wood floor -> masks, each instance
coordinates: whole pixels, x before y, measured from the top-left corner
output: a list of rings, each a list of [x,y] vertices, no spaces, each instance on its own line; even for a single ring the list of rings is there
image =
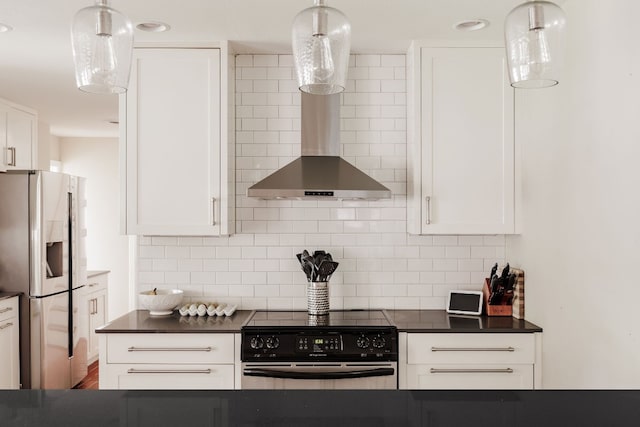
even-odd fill
[[[99,387],[98,383],[99,377],[99,373],[98,360],[88,366],[88,374],[78,385],[73,388],[78,389],[90,389],[97,390]]]

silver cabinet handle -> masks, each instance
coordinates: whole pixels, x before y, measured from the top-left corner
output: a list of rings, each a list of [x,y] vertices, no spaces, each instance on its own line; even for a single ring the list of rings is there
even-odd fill
[[[0,309],[0,314],[2,314],[13,310],[13,308],[12,307],[8,307],[6,308],[5,308],[1,310]]]
[[[451,369],[431,368],[429,372],[433,374],[444,373],[506,373],[510,374],[514,372],[512,368],[498,369]]]
[[[98,283],[91,283],[86,286],[90,287],[98,286]]]
[[[4,325],[0,326],[0,330],[2,330],[9,327],[13,326],[13,323],[9,322]]]
[[[474,348],[456,347],[452,348],[440,347],[432,347],[431,350],[433,352],[473,352],[477,351],[488,352],[513,352],[516,350],[512,347],[486,348]]]
[[[97,312],[97,299],[93,298],[95,299],[92,299],[92,314],[96,314]]]
[[[216,226],[216,222],[215,217],[216,219],[215,210],[215,206],[216,198],[211,197],[212,211],[212,225]]]
[[[153,347],[149,348],[145,347],[129,347],[128,350],[130,352],[150,352],[154,351],[163,352],[171,352],[175,351],[188,352],[208,352],[212,351],[212,347],[179,347],[175,348],[161,347]]]
[[[16,166],[16,148],[14,147],[7,147],[7,149],[11,154],[11,160],[12,161],[8,162],[8,166]]]
[[[430,212],[431,198],[430,196],[426,196],[426,212],[427,216],[426,223],[428,226],[431,222]]]
[[[150,369],[136,369],[130,368],[132,369],[128,369],[127,373],[132,374],[209,374],[212,372],[211,369],[187,369],[183,370],[177,369],[160,369],[156,370]]]

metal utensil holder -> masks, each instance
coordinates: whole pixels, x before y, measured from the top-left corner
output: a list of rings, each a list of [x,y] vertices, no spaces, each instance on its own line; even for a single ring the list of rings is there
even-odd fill
[[[329,282],[308,282],[307,291],[308,313],[311,315],[325,315],[329,313]]]

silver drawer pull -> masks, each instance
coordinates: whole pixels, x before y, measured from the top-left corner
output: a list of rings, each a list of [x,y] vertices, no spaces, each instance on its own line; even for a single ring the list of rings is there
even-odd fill
[[[13,310],[13,308],[12,307],[8,307],[6,308],[5,308],[1,310],[0,309],[0,314],[2,314]]]
[[[7,150],[11,153],[11,157],[13,159],[6,164],[9,166],[16,166],[16,148],[14,147],[7,147]]]
[[[215,206],[216,198],[211,197],[213,198],[211,198],[212,220],[212,225],[215,226],[216,224],[216,219],[215,221],[216,215]]]
[[[175,351],[186,352],[208,352],[212,351],[212,347],[192,347],[194,348],[186,347],[173,348],[161,347],[154,347],[150,348],[144,347],[129,347],[128,350],[130,352],[134,352],[138,351],[149,352],[155,351],[162,352],[171,352]]]
[[[476,351],[487,352],[514,352],[516,348],[510,347],[485,348],[479,348],[457,347],[452,348],[442,347],[432,347],[431,350],[433,352],[472,352]]]
[[[130,368],[132,369],[128,369],[127,373],[132,374],[209,374],[212,372],[211,369],[187,369],[183,370],[179,369],[160,369],[156,370],[152,369],[136,369]]]
[[[429,225],[431,224],[431,213],[430,215],[431,208],[431,198],[430,196],[426,196],[426,216],[427,214],[426,224]]]
[[[13,323],[9,322],[4,325],[0,326],[0,330],[2,330],[9,327],[13,326]]]
[[[512,368],[498,369],[449,369],[431,368],[429,372],[433,374],[444,373],[506,373],[510,374],[514,372]]]

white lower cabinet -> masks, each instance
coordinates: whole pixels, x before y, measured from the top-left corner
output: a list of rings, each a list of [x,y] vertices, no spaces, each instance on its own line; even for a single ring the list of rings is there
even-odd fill
[[[150,334],[112,334],[100,334],[100,366],[99,389],[235,389],[235,342],[238,337],[231,333],[202,333],[194,334],[184,333],[168,334],[164,333]]]
[[[95,329],[102,326],[107,323],[108,295],[108,272],[90,277],[89,282],[83,289],[82,300],[83,308],[83,312],[86,317],[85,321],[88,326],[88,332],[87,359],[88,363],[92,363],[98,358],[99,348],[99,341]]]
[[[20,389],[20,384],[19,345],[19,328],[18,305],[19,298],[17,296],[0,301],[0,361],[0,389]]]
[[[532,389],[541,387],[541,376],[540,349],[541,335],[536,333],[400,333],[401,354],[406,348],[406,353],[400,355],[401,370],[400,388],[409,389]]]

